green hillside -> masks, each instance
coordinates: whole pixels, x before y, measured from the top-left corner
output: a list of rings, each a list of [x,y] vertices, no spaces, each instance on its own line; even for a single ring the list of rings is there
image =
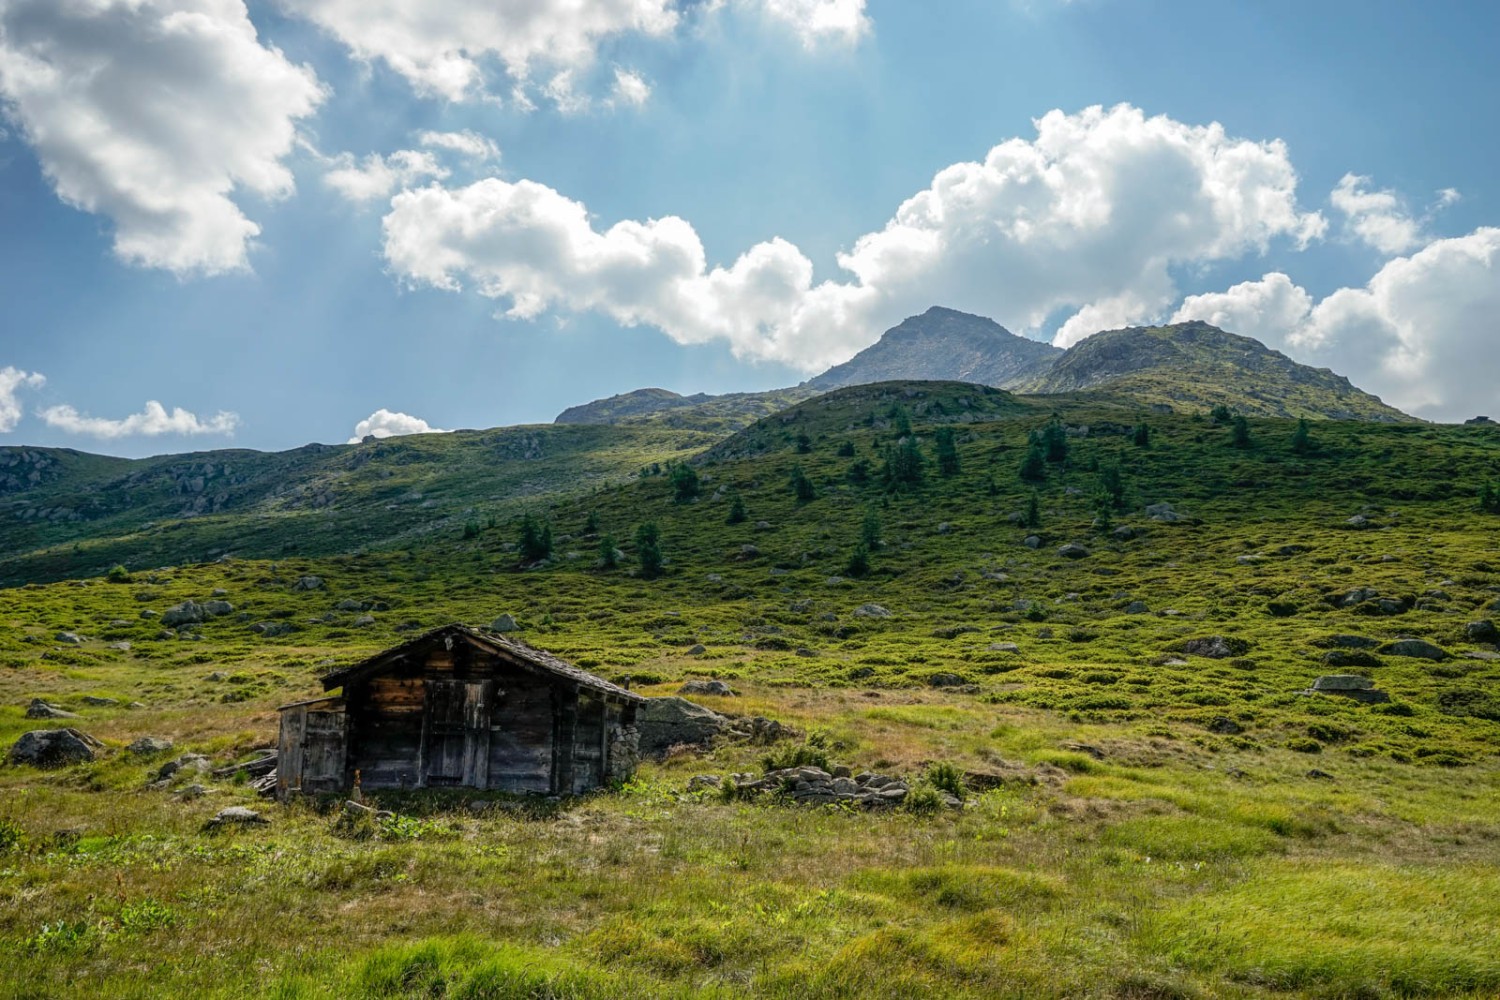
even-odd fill
[[[1215,420],[1081,393],[1036,399],[957,383],[898,383],[837,390],[697,449],[657,428],[551,428],[540,459],[476,460],[535,428],[384,442],[393,451],[351,469],[365,445],[320,454],[344,481],[374,493],[380,468],[441,502],[408,522],[371,499],[318,546],[316,511],[277,511],[270,490],[248,508],[184,521],[203,554],[186,560],[131,557],[128,537],[97,543],[132,574],[0,589],[0,744],[42,725],[72,724],[105,742],[100,761],[50,771],[0,765],[0,947],[19,957],[0,979],[13,996],[402,997],[1493,997],[1500,989],[1492,932],[1500,919],[1500,636],[1482,623],[1500,620],[1500,516],[1479,510],[1480,487],[1500,481],[1500,427],[1358,421]],[[270,805],[229,776],[184,775],[147,789],[161,763],[189,750],[226,765],[274,739],[275,705],[317,693],[319,675],[445,621],[485,622],[515,616],[523,639],[648,695],[669,694],[687,677],[720,677],[739,694],[700,700],[720,712],[775,718],[802,735],[772,747],[733,742],[648,764],[628,787],[577,801],[485,804],[481,794],[382,795],[395,819],[353,828],[333,804]],[[804,753],[924,783],[964,775],[965,809],[868,813],[688,791],[690,776],[753,771],[808,740]],[[233,611],[173,633],[148,615],[217,594]],[[1361,674],[1390,699],[1374,705],[1305,690],[1324,674]],[[551,524],[552,557],[524,562],[515,548],[523,509]],[[232,803],[261,809],[269,826],[205,834],[204,820]],[[665,573],[638,574],[637,527],[659,527]],[[238,533],[269,521],[263,542],[299,549],[248,559]],[[473,522],[463,510],[520,482],[536,487]],[[81,716],[63,724],[22,718],[36,696]],[[173,751],[141,758],[122,749],[142,734],[173,738]],[[109,526],[122,512],[45,530]],[[46,562],[11,558],[12,579]],[[594,480],[566,475],[586,455]],[[100,464],[100,482],[132,467]]]

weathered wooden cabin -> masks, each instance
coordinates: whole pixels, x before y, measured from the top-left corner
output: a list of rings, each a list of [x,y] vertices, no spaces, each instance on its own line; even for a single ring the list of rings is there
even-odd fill
[[[280,710],[277,795],[284,799],[292,794],[335,792],[352,788],[357,775],[363,789],[461,787],[547,794],[580,793],[631,775],[638,757],[636,710],[646,699],[517,640],[455,624],[437,629],[321,678],[326,691],[342,687],[342,694],[283,706]]]

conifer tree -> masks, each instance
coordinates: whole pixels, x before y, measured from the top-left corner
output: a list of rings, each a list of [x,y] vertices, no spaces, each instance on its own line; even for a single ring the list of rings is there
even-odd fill
[[[815,499],[816,494],[812,481],[805,475],[800,465],[794,467],[790,480],[794,495],[799,502],[807,502]]]
[[[1045,454],[1040,444],[1035,442],[1030,445],[1020,467],[1019,473],[1021,479],[1028,482],[1042,482],[1046,477],[1046,463]]]
[[[1251,445],[1251,437],[1247,419],[1242,414],[1236,414],[1232,419],[1231,446],[1238,449],[1248,449]]]
[[[635,536],[636,551],[641,576],[648,579],[662,575],[664,559],[660,544],[660,532],[655,522],[645,522],[638,527]]]
[[[1042,522],[1039,494],[1034,489],[1028,498],[1026,509],[1024,513],[1023,522],[1026,527],[1033,528],[1040,527]]]
[[[1299,419],[1291,441],[1291,449],[1294,454],[1305,455],[1313,451],[1315,447],[1310,436],[1310,427],[1306,417]]]
[[[1142,423],[1135,427],[1133,435],[1133,443],[1136,447],[1145,448],[1149,448],[1151,444],[1151,431],[1149,425]]]
[[[674,499],[679,503],[684,503],[699,496],[701,489],[701,482],[694,469],[686,463],[680,463],[671,469],[670,480],[674,493]]]
[[[940,475],[950,477],[959,474],[959,460],[953,428],[944,426],[935,433],[935,447],[937,464]]]
[[[607,570],[617,568],[618,564],[617,546],[613,537],[605,534],[600,540],[598,545],[600,567]]]
[[[732,499],[726,521],[729,524],[737,524],[742,523],[747,519],[747,515],[744,503],[741,497],[737,493]]]
[[[531,513],[527,513],[522,520],[518,537],[518,548],[524,560],[528,562],[534,562],[550,557],[552,550],[552,533],[550,525],[544,520],[540,520]]]

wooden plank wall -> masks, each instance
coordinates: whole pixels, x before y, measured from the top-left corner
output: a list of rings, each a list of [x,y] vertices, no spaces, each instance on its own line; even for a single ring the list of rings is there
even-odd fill
[[[393,674],[378,676],[350,688],[347,695],[349,718],[349,750],[346,782],[352,783],[353,771],[359,771],[362,786],[369,788],[408,788],[417,787],[422,746],[425,682],[419,667],[412,667]]]
[[[542,678],[512,668],[498,675],[496,701],[491,711],[487,787],[500,791],[546,793],[552,791],[554,729],[553,685]]]
[[[574,737],[572,781],[571,787],[563,790],[575,793],[585,792],[602,785],[606,753],[605,742],[607,735],[605,727],[606,717],[604,700],[580,693]]]

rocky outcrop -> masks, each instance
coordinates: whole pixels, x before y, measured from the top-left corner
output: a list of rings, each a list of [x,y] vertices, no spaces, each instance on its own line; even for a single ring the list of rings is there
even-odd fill
[[[22,735],[10,749],[8,758],[12,764],[42,767],[54,767],[93,761],[96,757],[95,751],[104,745],[94,738],[75,729],[70,729],[34,730]]]

